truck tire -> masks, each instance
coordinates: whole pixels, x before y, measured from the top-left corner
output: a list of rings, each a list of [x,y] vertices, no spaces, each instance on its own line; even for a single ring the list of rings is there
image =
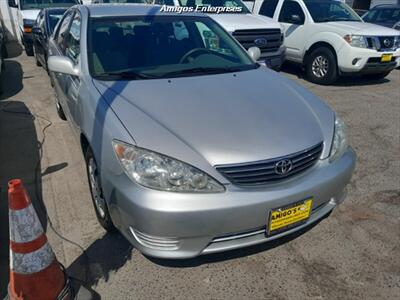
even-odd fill
[[[307,56],[305,68],[306,67],[307,78],[312,82],[318,84],[325,85],[329,85],[333,83],[337,80],[338,76],[338,70],[337,63],[335,55],[331,49],[327,47],[319,47],[315,49]]]
[[[25,43],[25,51],[27,56],[34,56],[34,54],[33,45],[29,45]]]
[[[97,218],[101,226],[108,232],[115,232],[116,229],[112,221],[108,210],[108,206],[106,201],[104,198],[102,189],[101,185],[100,174],[97,164],[92,151],[89,146],[85,155],[85,159],[88,179],[90,192],[91,192],[92,200],[95,210]]]

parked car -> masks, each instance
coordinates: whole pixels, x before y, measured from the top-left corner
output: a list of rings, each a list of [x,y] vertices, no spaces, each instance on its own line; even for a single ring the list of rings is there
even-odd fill
[[[272,17],[283,25],[285,29],[285,44],[287,48],[286,56],[287,60],[304,65],[309,81],[320,84],[333,84],[340,75],[366,74],[375,78],[382,78],[389,74],[393,69],[400,65],[400,35],[399,31],[372,24],[367,24],[348,6],[340,1],[324,0],[256,0],[253,12]]]
[[[283,38],[282,29],[278,22],[266,17],[253,15],[241,0],[155,0],[155,4],[162,4],[193,9],[201,7],[205,8],[210,7],[211,9],[207,10],[207,14],[216,21],[237,39],[246,50],[254,46],[260,48],[261,52],[260,62],[275,70],[279,71],[285,59],[285,47],[283,44]],[[236,11],[232,12],[220,12],[212,11],[212,7],[222,7]],[[212,37],[210,37],[210,42],[212,42]]]
[[[395,25],[400,22],[400,5],[378,5],[380,6],[376,6],[363,15],[362,18],[365,22],[372,23],[379,25],[380,25],[391,28],[395,28]]]
[[[49,55],[48,50],[48,42],[56,26],[63,15],[67,8],[45,8],[47,9],[42,9],[38,16],[34,26],[32,29],[33,37],[33,43],[34,53],[35,59],[37,66],[43,66],[44,69],[47,70],[47,59]]]
[[[7,58],[8,55],[6,45],[6,36],[4,28],[3,28],[1,20],[0,21],[0,79],[1,77],[5,66],[4,62],[4,58]],[[0,83],[0,95],[2,91],[2,87]]]
[[[324,102],[299,85],[255,62],[260,54],[259,49],[251,48],[246,52],[235,39],[216,22],[205,14],[162,12],[160,6],[138,5],[92,5],[72,7],[65,14],[50,43],[51,53],[48,65],[55,83],[58,113],[70,121],[80,140],[85,157],[93,202],[99,221],[105,229],[112,230],[116,227],[137,249],[151,256],[170,258],[186,258],[248,246],[269,241],[296,231],[320,220],[342,202],[355,164],[355,153],[347,144],[344,123]],[[211,35],[215,42],[209,43]]]
[[[29,56],[34,56],[32,28],[34,25],[38,15],[41,9],[45,8],[56,7],[69,7],[74,5],[81,4],[81,0],[8,0],[9,7],[17,9],[17,21],[20,39],[25,49],[26,54]]]

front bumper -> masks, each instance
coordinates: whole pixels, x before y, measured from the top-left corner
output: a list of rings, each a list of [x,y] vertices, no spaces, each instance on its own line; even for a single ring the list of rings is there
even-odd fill
[[[400,66],[400,48],[395,51],[389,51],[381,52],[373,49],[369,49],[353,47],[347,44],[346,44],[337,52],[338,66],[341,73],[363,74],[380,73],[390,71]],[[380,59],[383,54],[392,54],[393,56],[391,62],[381,62]]]
[[[319,161],[315,166],[298,176],[282,183],[275,184],[260,188],[242,188],[229,185],[225,193],[211,194],[171,193],[148,189],[132,183],[124,174],[116,176],[109,174],[103,178],[103,187],[112,187],[108,201],[113,222],[123,234],[137,249],[146,254],[154,257],[181,259],[195,257],[199,255],[229,250],[261,243],[289,234],[313,223],[327,215],[336,205],[343,201],[345,194],[345,188],[350,180],[355,164],[356,155],[350,147],[341,158],[331,163],[327,159]],[[299,201],[308,197],[314,197],[311,216],[305,224],[271,237],[266,237],[265,233],[267,221],[270,210]]]

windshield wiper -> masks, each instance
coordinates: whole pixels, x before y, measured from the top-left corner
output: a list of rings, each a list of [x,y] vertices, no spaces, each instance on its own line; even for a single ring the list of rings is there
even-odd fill
[[[131,71],[124,71],[122,72],[105,72],[98,75],[96,76],[99,77],[116,77],[124,79],[153,79],[158,77],[142,73]]]
[[[197,68],[192,68],[175,71],[165,73],[160,76],[165,77],[180,75],[201,74],[216,74],[221,73],[232,72],[241,71],[242,69],[238,67],[225,68],[205,67],[195,67]]]

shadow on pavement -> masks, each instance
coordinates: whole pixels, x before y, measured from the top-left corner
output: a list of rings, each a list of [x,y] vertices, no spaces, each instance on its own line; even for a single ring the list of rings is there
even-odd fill
[[[67,274],[71,277],[74,284],[74,289],[77,290],[79,285],[81,284],[88,288],[98,283],[100,279],[102,279],[107,282],[109,279],[110,273],[116,271],[125,265],[126,262],[131,259],[133,247],[121,234],[117,233],[113,234],[107,233],[105,235],[98,239],[89,246],[84,253],[77,258],[67,269]]]
[[[367,86],[373,84],[383,84],[389,82],[390,80],[386,78],[378,79],[372,79],[368,77],[363,76],[346,76],[340,77],[335,83],[329,86],[340,86],[344,87],[349,86]],[[307,80],[305,72],[301,65],[297,64],[291,63],[286,62],[282,67],[281,71],[295,76],[300,79]],[[395,72],[396,70],[391,71]]]
[[[272,241],[257,245],[230,251],[196,257],[197,258],[182,260],[169,260],[150,257],[146,256],[152,262],[165,267],[182,268],[191,267],[189,268],[200,266],[206,264],[220,262],[253,255],[262,252],[281,246],[293,240],[307,232],[313,228],[317,225],[323,220],[331,214],[329,213],[321,219],[315,223],[308,226],[298,231],[281,238]]]
[[[7,294],[7,290],[9,271],[9,255],[8,200],[7,187],[8,181],[14,178],[18,178],[22,179],[45,231],[47,228],[47,213],[42,201],[42,182],[40,156],[40,143],[35,125],[35,117],[30,111],[24,102],[11,98],[18,94],[23,88],[23,73],[21,65],[18,62],[7,60],[6,65],[5,72],[2,77],[4,93],[0,97],[0,201],[0,220],[2,220],[0,228],[0,300]],[[42,128],[48,124],[43,120],[39,120]]]

